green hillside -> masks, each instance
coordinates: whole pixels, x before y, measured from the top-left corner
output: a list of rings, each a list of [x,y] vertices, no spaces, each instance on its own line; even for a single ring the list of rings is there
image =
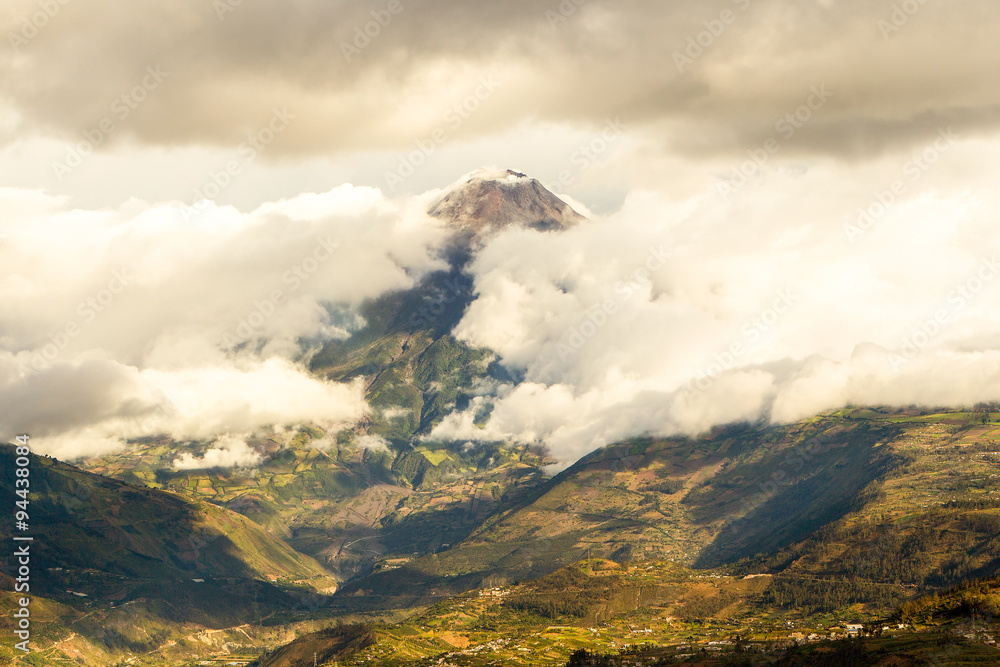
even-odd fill
[[[990,575],[1000,569],[1000,542],[995,538],[1000,500],[994,493],[996,475],[1000,473],[1000,429],[962,412],[934,416],[914,411],[882,415],[868,411],[845,411],[786,426],[725,428],[699,439],[640,440],[616,445],[592,454],[548,482],[532,495],[495,513],[462,543],[440,553],[412,561],[398,570],[347,583],[346,589],[403,601],[415,580],[429,589],[453,592],[488,582],[505,582],[540,576],[590,555],[622,561],[662,559],[697,568],[726,567],[738,572],[780,574],[793,589],[802,578],[847,579],[910,587],[907,591],[956,583],[965,577]],[[885,596],[876,585],[871,596]]]
[[[334,636],[308,635],[272,655],[322,656],[317,664],[408,666],[450,664],[476,667],[490,665],[594,665],[638,667],[652,664],[743,665],[979,665],[996,664],[1000,657],[994,638],[1000,628],[1000,620],[992,615],[999,599],[997,581],[981,582],[881,610],[863,605],[845,604],[833,611],[807,614],[773,603],[773,577],[732,575],[718,570],[695,570],[664,561],[641,561],[625,564],[590,558],[531,582],[481,589],[445,599],[395,625],[375,625],[341,634],[364,634],[365,644],[350,651],[331,651],[343,642]],[[289,661],[274,665],[308,664]]]
[[[92,471],[172,491],[194,501],[211,503],[243,514],[298,551],[314,557],[342,581],[408,561],[416,555],[433,554],[466,538],[487,516],[544,481],[539,468],[549,462],[537,449],[492,447],[470,449],[441,443],[419,443],[396,452],[358,447],[350,437],[328,436],[316,427],[304,427],[288,447],[270,439],[251,442],[266,457],[254,470],[173,470],[170,466],[179,451],[202,452],[207,445],[160,442],[135,443],[129,451],[109,457],[82,462]]]
[[[147,653],[192,632],[225,629],[259,621],[277,613],[300,617],[337,588],[335,579],[313,559],[296,551],[245,517],[209,503],[193,501],[168,492],[135,486],[93,474],[47,457],[30,456],[31,493],[28,508],[31,543],[31,591],[36,622],[33,637],[36,646],[51,646],[58,641],[68,642],[50,651],[53,662],[79,657],[86,664],[108,664],[111,655]],[[0,481],[0,503],[14,508],[14,479],[6,475]],[[9,579],[0,588],[0,608],[13,610],[17,596]],[[14,448],[0,445],[0,470],[14,470]]]
[[[366,303],[360,308],[366,325],[346,340],[328,342],[312,357],[311,368],[317,375],[338,382],[362,378],[371,412],[354,427],[330,434],[313,425],[302,425],[290,442],[270,435],[251,439],[249,444],[263,457],[253,470],[174,470],[173,463],[183,451],[199,457],[211,444],[203,442],[175,442],[167,438],[138,440],[127,451],[81,461],[85,469],[140,485],[172,490],[192,500],[205,501],[242,513],[300,552],[316,558],[341,581],[400,566],[415,556],[431,555],[468,537],[493,512],[527,493],[542,481],[541,467],[552,462],[538,448],[512,447],[502,443],[469,447],[464,443],[432,442],[425,438],[448,413],[468,408],[480,382],[507,377],[492,352],[464,345],[449,334],[472,298],[471,278],[462,272],[468,250],[456,246],[450,259],[452,269],[430,274],[413,289],[392,293]]]
[[[271,535],[329,565],[342,584],[317,618],[370,619],[375,643],[352,657],[338,651],[342,664],[428,664],[447,654],[483,656],[512,660],[523,649],[545,658],[539,664],[564,665],[575,650],[621,659],[623,649],[651,638],[665,647],[655,659],[673,660],[689,651],[751,643],[764,656],[803,628],[821,638],[851,622],[886,622],[910,600],[1000,572],[1000,495],[1000,428],[986,411],[847,409],[789,425],[732,425],[697,438],[637,439],[598,450],[553,478],[543,477],[544,453],[530,448],[428,442],[417,437],[425,416],[425,395],[443,391],[442,375],[453,377],[452,388],[476,378],[462,375],[474,353],[449,340],[425,338],[426,347],[401,345],[385,365],[385,388],[411,387],[420,401],[405,422],[416,430],[382,451],[358,446],[359,436],[389,432],[379,417],[351,432],[330,434],[304,426],[289,445],[270,440],[251,443],[267,457],[256,471],[170,471],[163,464],[178,451],[175,442],[137,443],[130,452],[89,466],[176,492],[187,499],[235,509],[267,526]],[[891,645],[919,656],[927,654],[927,636],[896,636],[872,637],[860,660],[876,659]],[[826,649],[819,638],[788,654],[787,660],[813,659],[843,660],[842,645]],[[958,634],[962,654],[976,655],[985,642]],[[584,559],[606,564],[606,572],[584,568],[585,580],[569,566]],[[401,625],[383,623],[394,614],[417,614]],[[521,643],[496,644],[514,633]],[[180,445],[197,453],[202,444]]]

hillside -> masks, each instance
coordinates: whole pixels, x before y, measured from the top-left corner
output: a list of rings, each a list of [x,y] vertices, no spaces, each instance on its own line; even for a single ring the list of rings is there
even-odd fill
[[[538,577],[591,554],[620,561],[663,559],[696,568],[729,567],[745,573],[779,573],[784,577],[852,578],[917,588],[948,585],[970,576],[987,576],[1000,569],[1000,543],[994,538],[1000,503],[992,488],[1000,467],[1000,429],[970,413],[928,414],[915,410],[884,414],[868,410],[847,410],[791,425],[767,427],[730,427],[700,439],[641,440],[608,447],[578,462],[519,503],[497,512],[461,543],[444,552],[410,562],[401,569],[348,583],[345,589],[400,600],[414,580],[444,592],[482,584]]]
[[[307,667],[319,664],[328,664],[348,658],[377,643],[375,635],[366,626],[336,626],[317,632],[307,634],[284,646],[267,653],[251,663],[248,667]]]
[[[295,551],[244,516],[208,503],[192,501],[171,493],[139,487],[90,473],[52,459],[31,455],[30,533],[32,537],[32,589],[36,618],[49,620],[36,626],[34,639],[40,647],[56,641],[66,641],[56,653],[67,657],[88,656],[100,662],[121,651],[142,653],[197,630],[220,630],[249,623],[279,612],[293,617],[317,606],[313,598],[320,592],[333,593],[337,583],[314,559]],[[14,507],[14,480],[5,475],[0,482],[0,503]],[[0,470],[14,469],[13,447],[0,445]],[[0,603],[6,611],[15,603],[11,585],[4,585]],[[12,572],[9,559],[4,572]]]
[[[340,646],[341,634],[315,635],[269,657],[291,663],[302,660],[312,645],[340,658],[428,660],[453,648],[506,652],[511,631],[525,632],[517,651],[545,650],[547,664],[564,664],[573,648],[609,652],[651,635],[666,638],[675,654],[704,642],[752,638],[766,651],[784,622],[819,630],[860,618],[875,622],[916,597],[1000,572],[1000,500],[994,489],[1000,474],[1000,430],[988,405],[969,410],[848,408],[790,424],[732,423],[696,437],[634,438],[593,452],[552,478],[544,444],[447,442],[429,436],[447,415],[477,406],[476,423],[489,419],[491,392],[520,383],[491,350],[470,347],[451,334],[476,294],[468,267],[486,239],[513,224],[551,234],[584,222],[570,207],[522,173],[475,174],[447,190],[428,212],[452,233],[440,256],[444,268],[419,278],[412,287],[361,303],[357,327],[344,339],[303,341],[303,358],[313,375],[332,382],[362,382],[369,411],[359,422],[334,432],[309,424],[245,434],[258,462],[249,467],[193,469],[176,464],[183,454],[196,461],[215,445],[151,437],[131,442],[125,451],[81,461],[81,466],[116,482],[51,462],[40,463],[58,473],[44,522],[55,542],[80,545],[59,556],[48,603],[77,609],[80,594],[112,601],[142,599],[143,618],[119,645],[137,650],[196,627],[241,629],[248,643],[225,641],[215,654],[253,656],[297,638],[306,628],[297,622],[366,621],[374,624],[363,646]],[[601,622],[617,627],[604,643],[580,630],[571,642],[547,625]],[[136,585],[141,576],[174,583],[161,598]],[[487,604],[474,615],[450,606],[472,594]],[[295,590],[334,591],[302,603]]]
[[[115,627],[119,602],[145,596],[142,641],[151,642],[150,630],[172,633],[162,607],[247,609],[250,595],[277,614],[271,622],[415,614],[401,625],[373,625],[377,643],[357,655],[406,655],[415,660],[489,644],[478,653],[546,646],[547,664],[562,664],[580,648],[608,654],[647,638],[676,648],[749,638],[768,650],[776,635],[790,637],[789,622],[820,637],[848,623],[888,619],[912,600],[1000,570],[1000,506],[995,480],[1000,473],[1000,427],[987,412],[846,409],[787,426],[730,426],[700,438],[640,439],[601,449],[551,479],[537,474],[545,459],[528,449],[506,448],[486,453],[424,443],[395,452],[359,448],[350,441],[323,449],[309,445],[327,435],[302,428],[289,448],[272,442],[275,452],[253,475],[219,471],[164,471],[156,467],[174,450],[169,443],[145,443],[117,460],[117,474],[177,490],[178,495],[104,479],[47,459],[38,459],[39,476],[62,502],[39,498],[50,507],[42,516],[52,540],[72,544],[73,534],[97,557],[73,549],[53,557],[57,567],[78,568],[71,584],[55,571],[50,592],[53,617],[84,612],[74,591],[111,600],[100,613],[102,628]],[[348,557],[368,541],[369,567],[345,578],[338,592],[321,605],[281,612],[290,588],[309,583],[311,561],[282,544]],[[201,570],[185,570],[186,549],[151,542],[155,534],[170,535],[185,519],[226,534],[197,547]],[[141,573],[174,581],[168,601],[152,606],[148,590],[130,581]],[[245,626],[249,655],[275,643],[273,631],[252,622]],[[270,519],[270,533],[206,500]],[[230,574],[224,594],[195,598],[195,591],[211,591],[222,567]],[[591,628],[610,623],[597,635],[544,630],[552,625]],[[409,464],[416,456],[426,467],[418,482]],[[229,623],[253,621],[236,610]],[[84,573],[75,559],[100,565]],[[514,633],[522,644],[496,644]],[[234,645],[212,649],[232,655]]]
[[[860,605],[843,605],[835,611],[807,615],[775,604],[767,592],[774,586],[772,577],[731,575],[720,571],[693,570],[665,561],[643,561],[621,564],[599,558],[579,562],[532,582],[481,589],[443,600],[395,625],[373,625],[368,630],[371,641],[361,649],[320,660],[318,664],[420,666],[448,663],[473,667],[501,664],[630,666],[658,664],[739,665],[955,665],[996,664],[1000,656],[994,640],[1000,621],[989,614],[997,605],[997,581],[982,582],[878,612]],[[309,634],[288,646],[286,654],[305,656],[324,651],[333,643],[329,637]]]
[[[328,454],[306,448],[281,452],[248,479],[209,471],[159,474],[166,483],[267,521],[294,546],[336,565],[348,562],[351,542],[365,538],[368,568],[339,568],[349,593],[366,592],[365,598],[351,601],[368,609],[406,605],[430,595],[445,595],[481,585],[540,576],[589,555],[619,560],[664,559],[693,567],[737,567],[746,572],[779,572],[784,576],[853,577],[923,587],[949,585],[969,576],[987,576],[996,570],[1000,552],[991,537],[1000,503],[991,492],[991,475],[999,474],[998,431],[971,413],[925,413],[915,410],[884,414],[868,410],[847,410],[791,425],[767,427],[733,426],[698,439],[637,440],[601,449],[547,482],[537,473],[544,460],[527,450],[470,451],[423,444],[394,453],[379,454],[344,446]],[[321,480],[340,480],[336,489]]]
[[[211,503],[243,514],[301,553],[315,557],[341,581],[362,576],[378,568],[393,567],[418,555],[432,554],[467,537],[490,514],[542,482],[541,466],[548,462],[538,451],[527,448],[483,448],[471,450],[432,443],[419,443],[396,452],[385,449],[367,449],[314,427],[303,427],[287,444],[265,439],[250,442],[265,457],[254,470],[175,470],[171,465],[180,450],[198,454],[207,446],[166,441],[135,443],[128,452],[83,462],[90,470],[156,488],[168,489],[194,501]]]
[[[310,369],[318,376],[336,383],[362,379],[370,412],[356,426],[331,434],[313,425],[302,425],[291,435],[260,434],[248,441],[262,460],[253,470],[177,470],[173,463],[183,453],[200,456],[212,445],[206,442],[176,442],[164,437],[133,441],[126,451],[81,461],[86,469],[137,484],[166,489],[232,509],[255,521],[299,551],[319,560],[341,580],[348,580],[434,553],[464,540],[488,515],[522,497],[542,481],[541,467],[553,462],[540,449],[497,443],[479,446],[426,440],[427,434],[451,412],[466,409],[485,383],[514,381],[490,350],[471,348],[449,334],[474,297],[472,281],[465,268],[476,251],[476,238],[509,225],[533,226],[556,215],[569,226],[582,218],[535,181],[517,176],[500,184],[478,177],[456,185],[443,196],[435,213],[454,235],[443,256],[448,268],[428,274],[411,287],[362,303],[359,313],[364,325],[345,340],[324,341],[310,356]],[[494,211],[471,232],[462,210]]]

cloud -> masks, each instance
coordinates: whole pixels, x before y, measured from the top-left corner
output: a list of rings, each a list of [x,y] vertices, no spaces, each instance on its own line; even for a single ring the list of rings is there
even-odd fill
[[[63,209],[36,194],[15,190],[0,191],[0,209],[12,211],[5,244],[0,244],[0,259],[15,267],[0,283],[0,295],[8,309],[1,317],[9,345],[18,350],[60,343],[67,327],[75,323],[82,329],[65,344],[71,351],[105,345],[116,358],[135,359],[150,352],[150,346],[171,339],[181,342],[189,330],[241,342],[259,337],[285,344],[300,336],[323,333],[344,335],[352,320],[336,321],[319,304],[327,302],[354,304],[385,291],[410,285],[415,274],[435,266],[427,251],[441,235],[435,226],[389,204],[377,190],[346,185],[323,194],[305,194],[261,207],[247,214],[228,207],[208,206],[198,212],[179,204],[152,205],[132,201],[115,210],[89,211]],[[37,305],[40,297],[46,298],[46,308]]]
[[[177,438],[205,439],[277,425],[311,422],[332,426],[354,423],[367,409],[360,384],[334,384],[314,378],[303,365],[303,353],[325,340],[345,337],[364,323],[355,307],[365,299],[408,286],[441,262],[433,257],[443,231],[423,212],[427,205],[421,198],[390,203],[376,190],[345,185],[325,193],[307,194],[263,205],[250,213],[209,205],[195,210],[178,203],[151,204],[133,200],[114,210],[71,210],[64,200],[21,189],[0,190],[6,237],[0,245],[0,261],[9,269],[0,280],[0,428],[6,437],[29,432],[41,451],[71,457],[112,450],[128,438],[166,433]]]
[[[618,212],[554,235],[513,228],[492,239],[472,264],[477,295],[455,333],[470,344],[492,349],[525,380],[522,384],[483,383],[469,410],[448,416],[432,435],[438,439],[544,442],[564,464],[603,444],[642,434],[700,433],[716,425],[741,420],[791,421],[848,403],[951,404],[1000,399],[1000,344],[994,307],[1000,267],[991,228],[1000,205],[991,187],[1000,173],[981,157],[997,150],[996,141],[952,136],[944,129],[919,146],[852,166],[837,160],[776,159],[760,166],[737,188],[723,169],[693,197],[635,189]],[[312,422],[330,431],[355,422],[367,411],[361,384],[333,384],[311,376],[302,364],[302,346],[348,335],[362,324],[356,306],[365,298],[408,287],[421,275],[442,265],[434,256],[445,234],[423,211],[440,190],[392,202],[375,189],[346,186],[262,205],[253,211],[132,201],[115,210],[72,210],[64,200],[24,190],[0,190],[0,204],[10,216],[0,259],[13,269],[0,282],[0,404],[5,405],[4,431],[33,433],[41,450],[67,457],[111,451],[129,438],[158,434],[198,440]]]
[[[366,449],[385,451],[389,452],[389,445],[387,440],[377,435],[361,435],[356,440],[356,444]]]
[[[1000,294],[1000,251],[993,228],[1000,202],[990,184],[999,174],[978,159],[997,142],[957,141],[923,170],[909,168],[935,144],[933,134],[925,147],[856,165],[819,160],[792,168],[788,161],[767,165],[749,184],[732,194],[710,186],[697,196],[681,199],[653,192],[633,192],[620,212],[556,235],[510,230],[482,251],[473,266],[478,296],[456,331],[467,343],[491,347],[526,379],[523,385],[488,392],[467,412],[449,417],[433,434],[440,438],[544,442],[562,461],[571,461],[598,446],[640,434],[696,434],[722,423],[743,420],[792,421],[847,404],[958,405],[1000,399],[1000,340],[996,304]],[[484,402],[494,405],[488,422],[479,428],[472,412],[482,412]]]
[[[358,386],[328,384],[307,374],[302,357],[320,341],[343,338],[362,325],[356,306],[365,299],[408,286],[433,267],[443,232],[424,215],[431,194],[393,201],[376,189],[328,182],[389,184],[386,174],[414,170],[399,192],[438,186],[485,162],[506,161],[608,214],[559,236],[512,230],[487,247],[474,266],[479,294],[458,331],[465,341],[493,348],[527,379],[522,386],[484,386],[471,411],[450,417],[437,430],[440,437],[544,440],[565,461],[603,443],[641,433],[693,433],[732,419],[789,420],[848,402],[955,403],[996,397],[995,231],[1000,72],[982,65],[998,60],[1000,7],[986,0],[959,3],[748,0],[608,0],[484,3],[401,0],[402,11],[338,0],[266,3],[149,0],[143,3],[10,1],[0,23],[10,48],[0,50],[0,168],[4,181],[49,189],[0,188],[0,436],[30,430],[41,447],[66,457],[111,450],[127,438],[159,432],[201,440],[304,420],[346,424],[366,409]],[[191,199],[194,190],[245,206],[244,210]],[[70,176],[52,170],[72,157],[87,161]],[[607,140],[608,124],[624,130]]]
[[[292,110],[297,119],[268,151],[269,155],[346,153],[369,150],[410,150],[442,123],[448,111],[470,95],[486,72],[502,81],[502,90],[456,128],[455,137],[474,139],[516,129],[523,121],[598,126],[617,115],[666,149],[696,156],[740,153],[773,133],[775,122],[798,109],[814,86],[826,85],[837,94],[795,145],[803,153],[853,158],[918,143],[929,129],[948,123],[969,134],[996,130],[1000,97],[997,74],[981,64],[996,61],[1000,47],[991,37],[1000,22],[1000,9],[987,0],[958,3],[909,3],[918,10],[907,14],[894,5],[855,0],[789,3],[781,0],[719,0],[665,3],[654,0],[593,0],[561,3],[514,0],[500,4],[440,0],[402,1],[402,11],[391,15],[385,6],[314,0],[297,3],[294,11],[266,3],[206,3],[189,0],[158,0],[133,7],[105,0],[60,4],[56,15],[35,26],[39,5],[33,0],[13,0],[0,25],[2,34],[32,37],[3,51],[0,85],[18,120],[11,138],[37,131],[75,141],[109,117],[117,125],[100,150],[129,140],[156,146],[203,145],[235,147],[265,123],[276,107]],[[162,68],[169,76],[139,102],[122,103],[143,81],[149,66]],[[90,57],[79,60],[77,45],[86,43]]]
[[[190,453],[184,453],[174,461],[173,468],[180,470],[192,470],[216,468],[254,467],[261,462],[262,456],[251,448],[243,438],[229,435],[225,435],[217,440],[212,448],[206,451],[203,456],[196,457]]]

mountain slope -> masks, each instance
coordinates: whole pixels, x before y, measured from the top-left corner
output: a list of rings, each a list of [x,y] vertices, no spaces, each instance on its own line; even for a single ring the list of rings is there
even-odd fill
[[[347,582],[333,599],[331,612],[376,613],[445,601],[458,592],[546,575],[589,554],[624,563],[661,563],[662,598],[639,586],[636,602],[601,600],[597,593],[574,597],[527,586],[516,600],[523,614],[557,614],[548,624],[563,624],[580,601],[621,615],[621,635],[649,616],[643,605],[658,605],[695,620],[699,614],[719,615],[736,632],[762,610],[803,623],[853,622],[855,616],[883,615],[910,596],[974,576],[987,576],[1000,570],[1000,506],[991,477],[1000,475],[1000,429],[981,413],[859,410],[855,408],[786,426],[733,426],[696,439],[638,440],[599,450],[549,481],[502,496],[486,515],[465,515],[467,536],[457,544],[429,544],[425,557],[393,559],[386,550],[375,573]],[[392,521],[379,523],[377,542],[387,545],[397,521],[413,521],[408,534],[434,535],[432,526],[452,521],[451,504],[434,502],[465,486],[465,474],[477,480],[509,471],[512,462],[424,482],[404,502],[426,492],[420,511],[389,511]],[[439,655],[456,637],[443,625],[441,637],[414,643],[401,628],[378,630],[380,650],[393,651],[400,640],[413,655]],[[520,626],[526,621],[509,615],[510,606],[488,613],[474,638]],[[469,456],[449,450],[418,449],[397,455],[396,466],[411,456],[468,466]],[[310,462],[298,454],[288,464],[307,480],[319,456],[314,451]],[[746,574],[761,585],[751,588],[738,584]],[[719,584],[711,590],[700,583],[707,577]]]
[[[429,214],[444,221],[457,232],[458,238],[479,243],[492,234],[512,225],[519,225],[540,231],[561,231],[579,223],[585,219],[538,181],[517,171],[482,169],[471,173],[462,179],[429,209]]]
[[[337,583],[315,560],[294,550],[246,518],[234,512],[158,490],[141,488],[89,473],[54,459],[30,456],[31,492],[29,506],[32,568],[31,593],[39,613],[33,636],[37,642],[79,635],[80,651],[97,655],[146,652],[178,636],[201,628],[224,629],[279,612],[295,615],[316,608],[316,591],[334,592]],[[0,503],[13,508],[15,499],[13,477],[4,475],[0,482]],[[14,470],[14,449],[4,444],[0,448],[0,470]],[[2,607],[11,604],[16,594],[3,592]],[[13,571],[9,559],[4,569],[8,575]]]
[[[323,665],[341,661],[377,643],[377,639],[370,629],[363,626],[339,626],[308,634],[256,660],[247,667],[309,667],[319,664]]]
[[[127,577],[187,579],[200,573],[212,577],[236,577],[296,583],[318,589],[332,587],[331,577],[317,562],[294,551],[243,516],[207,503],[193,503],[173,494],[134,486],[102,477],[49,458],[31,456],[33,531],[46,562],[69,571],[88,569]],[[14,457],[11,446],[0,446],[0,467],[12,470]],[[0,482],[0,502],[14,501],[13,485],[8,478]]]
[[[390,665],[397,655],[424,660],[481,639],[491,652],[512,627],[543,634],[548,665],[566,660],[565,643],[546,623],[618,620],[617,640],[642,639],[631,623],[657,621],[664,632],[679,618],[686,633],[703,620],[725,622],[733,635],[752,629],[757,613],[786,622],[841,623],[860,613],[872,619],[914,595],[1000,571],[1000,503],[993,487],[1000,476],[1000,434],[987,412],[849,409],[786,425],[736,424],[694,438],[637,438],[595,451],[552,479],[544,476],[545,449],[512,443],[437,442],[428,436],[447,414],[474,406],[479,424],[489,416],[488,394],[501,383],[518,384],[491,350],[471,348],[451,334],[476,296],[468,265],[490,237],[514,225],[553,234],[583,221],[573,209],[522,173],[476,172],[445,191],[428,212],[453,231],[441,254],[448,268],[424,276],[412,287],[361,304],[362,327],[345,340],[309,342],[312,372],[329,380],[362,382],[372,411],[359,423],[334,434],[307,423],[288,433],[259,433],[248,440],[262,460],[253,470],[179,470],[172,464],[182,451],[201,456],[212,443],[147,439],[118,454],[85,462],[89,469],[152,488],[147,489],[88,478],[79,481],[92,508],[77,508],[70,472],[55,465],[55,500],[41,523],[56,527],[45,539],[71,546],[53,559],[73,575],[52,574],[48,605],[69,619],[81,604],[72,590],[140,609],[142,632],[129,625],[121,609],[101,608],[105,647],[153,646],[185,623],[190,628],[215,613],[261,646],[262,607],[279,623],[308,616],[382,619],[416,611],[429,626],[446,612],[465,635],[427,633],[423,626],[377,626],[372,632]],[[335,596],[302,607],[292,589],[325,583],[312,556],[344,582]],[[471,621],[469,598],[452,599],[484,586],[496,589]],[[584,557],[615,573],[580,575],[571,568]],[[309,645],[340,645],[316,636],[284,656],[307,661]],[[168,596],[154,590],[172,581]]]
[[[662,561],[643,561],[621,564],[601,559],[587,559],[530,582],[481,589],[447,598],[394,625],[373,625],[369,631],[373,640],[346,664],[401,665],[459,664],[474,667],[501,664],[629,666],[656,664],[743,665],[948,665],[995,664],[1000,656],[994,640],[1000,625],[994,614],[999,600],[996,581],[977,582],[943,594],[902,604],[842,604],[824,613],[805,613],[802,607],[789,607],[776,603],[774,577],[742,576],[718,570],[695,570]],[[302,658],[327,647],[331,640],[313,634],[291,644]]]
[[[460,544],[438,554],[415,560],[400,569],[346,584],[344,595],[360,590],[383,597],[385,604],[404,603],[414,580],[430,591],[456,591],[490,582],[510,581],[543,575],[590,554],[620,561],[663,559],[698,568],[728,566],[751,572],[779,574],[796,591],[803,577],[856,578],[878,584],[903,584],[923,588],[955,583],[965,576],[987,576],[1000,570],[1000,542],[993,529],[1000,520],[1000,501],[993,495],[990,475],[1000,475],[1000,429],[975,423],[969,413],[921,414],[914,412],[884,415],[856,409],[786,426],[727,428],[699,440],[633,441],[596,452],[554,478],[522,502],[497,512]]]
[[[433,553],[468,536],[493,511],[541,482],[541,466],[548,462],[540,452],[527,448],[486,447],[467,449],[432,443],[408,444],[396,452],[357,446],[352,433],[328,434],[315,427],[304,427],[287,443],[270,440],[250,440],[263,457],[255,470],[173,470],[171,464],[181,451],[200,456],[208,445],[164,441],[136,443],[126,452],[85,462],[91,470],[176,492],[187,498],[218,504],[247,516],[298,551],[317,558],[342,581],[409,560],[414,556]]]

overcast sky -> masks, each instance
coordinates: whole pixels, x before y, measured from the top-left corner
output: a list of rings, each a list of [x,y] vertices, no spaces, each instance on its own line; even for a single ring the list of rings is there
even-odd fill
[[[510,234],[486,250],[475,267],[481,297],[459,329],[466,341],[492,347],[525,372],[532,384],[504,398],[489,431],[493,436],[548,440],[567,460],[605,441],[637,432],[693,431],[737,417],[796,418],[852,400],[957,402],[999,397],[994,283],[1000,106],[1000,6],[988,0],[704,0],[344,1],[180,0],[7,0],[0,13],[0,246],[0,396],[8,429],[33,428],[59,452],[91,451],[159,426],[180,437],[211,437],[306,418],[348,423],[365,409],[357,387],[325,385],[294,364],[296,337],[343,335],[359,300],[407,285],[434,265],[440,231],[421,214],[434,192],[483,164],[520,169],[574,202],[593,221],[563,238]],[[287,308],[253,332],[263,342],[252,355],[233,355],[224,338],[275,289],[283,289]],[[622,296],[620,311],[568,355],[564,346],[592,305]],[[81,330],[28,377],[18,372],[72,323]],[[901,365],[891,361],[927,320],[945,320]],[[737,344],[745,345],[730,366],[693,393],[689,385]],[[752,326],[789,289],[794,303],[750,341]],[[294,288],[286,274],[311,256],[319,267]],[[474,436],[460,415],[441,428],[446,436]],[[274,386],[302,400],[276,405]],[[334,301],[344,308],[335,322],[321,306]],[[663,266],[637,277],[653,252]]]
[[[415,193],[445,184],[483,164],[511,164],[548,183],[574,165],[573,154],[616,118],[629,130],[567,189],[598,206],[613,207],[634,187],[670,188],[685,194],[704,186],[704,179],[773,137],[782,139],[782,157],[810,162],[828,158],[850,164],[924,147],[941,127],[951,126],[965,138],[993,136],[999,116],[1000,72],[988,64],[997,62],[1000,8],[988,0],[884,2],[867,0],[671,0],[536,0],[484,2],[425,0],[374,1],[151,0],[140,4],[97,0],[10,0],[3,5],[0,28],[9,43],[0,52],[0,140],[4,144],[0,172],[6,184],[37,188],[105,206],[132,198],[185,200],[230,159],[239,159],[239,145],[268,125],[276,108],[294,117],[218,200],[243,207],[347,182],[383,188],[401,156],[430,140],[435,152],[400,189]],[[832,93],[808,123],[788,139],[774,125],[808,101],[815,88]],[[69,173],[57,173],[52,164],[65,162],[74,143],[100,138],[95,152]],[[114,126],[110,133],[99,132],[104,119]],[[444,141],[430,139],[439,128]]]

